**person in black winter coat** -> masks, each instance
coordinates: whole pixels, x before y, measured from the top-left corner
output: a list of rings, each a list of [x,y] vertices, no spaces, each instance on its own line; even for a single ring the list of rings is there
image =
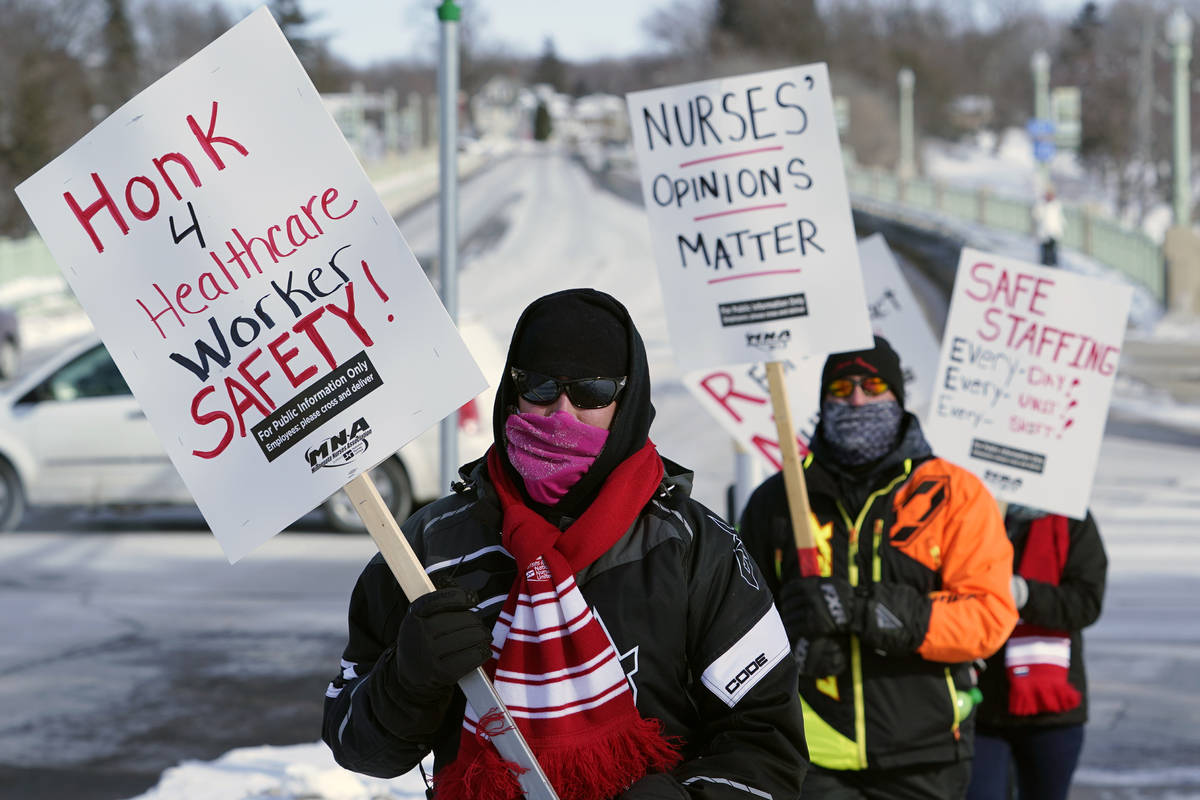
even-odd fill
[[[495,721],[472,710],[455,682],[482,665],[562,800],[743,800],[796,798],[807,767],[796,669],[773,597],[733,528],[689,496],[691,474],[658,454],[647,434],[654,415],[645,347],[624,305],[602,292],[577,288],[539,298],[526,309],[515,328],[494,406],[494,443],[485,457],[463,467],[453,493],[416,512],[401,528],[438,590],[409,603],[379,555],[366,566],[353,591],[341,668],[327,690],[322,736],[342,767],[384,778],[404,774],[433,753],[432,793],[437,800],[517,798],[521,790],[490,742]]]
[[[1090,512],[1080,521],[1021,506],[1011,505],[1004,520],[1014,548],[1013,594],[1022,619],[1005,646],[988,660],[979,680],[983,699],[977,710],[976,743],[968,800],[1009,800],[1009,775],[1015,772],[1020,797],[1042,800],[1065,800],[1083,744],[1088,705],[1081,631],[1099,619],[1106,580],[1107,558],[1095,521]]]

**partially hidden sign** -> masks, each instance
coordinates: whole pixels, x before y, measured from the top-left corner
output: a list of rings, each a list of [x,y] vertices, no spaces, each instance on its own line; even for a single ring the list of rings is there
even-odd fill
[[[1127,323],[1132,291],[1127,286],[964,248],[959,263],[925,428],[935,452],[974,471],[998,498],[1082,519],[1088,502]]]
[[[435,293],[265,6],[133,99],[16,190],[230,560],[236,560],[319,504],[353,477],[369,469],[486,388],[485,381]]]
[[[905,375],[905,407],[919,416],[927,406],[938,357],[938,342],[882,235],[874,234],[858,244],[873,332],[887,338],[899,354]],[[732,364],[684,373],[683,383],[719,424],[769,471],[778,471],[782,464],[764,364]],[[825,357],[811,357],[785,363],[788,403],[797,426],[796,437],[801,454],[806,452],[819,420],[819,385]]]
[[[771,361],[870,347],[871,341],[850,207],[826,65],[818,64],[631,93],[627,101],[653,246],[676,359],[685,370],[721,364]]]

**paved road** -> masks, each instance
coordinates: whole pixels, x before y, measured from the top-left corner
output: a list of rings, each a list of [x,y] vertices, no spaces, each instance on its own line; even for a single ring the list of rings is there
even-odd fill
[[[163,769],[187,759],[209,760],[237,746],[310,742],[319,739],[323,692],[336,669],[345,637],[345,607],[356,575],[375,549],[368,537],[326,533],[314,522],[301,522],[231,567],[197,513],[177,512],[155,515],[34,514],[19,533],[0,535],[0,728],[0,799],[11,800],[116,800],[138,795],[157,782]]]

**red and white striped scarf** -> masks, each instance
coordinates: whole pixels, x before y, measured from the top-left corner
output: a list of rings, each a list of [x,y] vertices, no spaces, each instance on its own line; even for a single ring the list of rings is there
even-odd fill
[[[645,774],[670,770],[681,757],[663,732],[660,721],[640,717],[616,649],[577,586],[574,575],[609,549],[631,526],[662,480],[662,465],[654,445],[648,441],[642,449],[620,464],[607,478],[595,500],[577,521],[562,532],[524,504],[493,446],[488,455],[488,470],[503,508],[502,543],[517,561],[518,575],[493,630],[492,658],[484,667],[561,800],[604,800],[615,796]],[[433,777],[436,800],[510,800],[523,796],[514,773],[519,768],[502,760],[488,739],[497,721],[487,716],[481,720],[468,703],[457,758]]]
[[[1044,713],[1060,713],[1077,707],[1081,701],[1080,692],[1068,681],[1071,641],[1068,633],[1026,623],[1021,620],[1005,645],[1005,664],[1009,682],[1009,710],[1013,715],[1026,716]],[[1069,551],[1069,530],[1067,518],[1059,515],[1047,515],[1031,521],[1026,544],[1017,572],[1023,577],[1054,585],[1059,584]]]

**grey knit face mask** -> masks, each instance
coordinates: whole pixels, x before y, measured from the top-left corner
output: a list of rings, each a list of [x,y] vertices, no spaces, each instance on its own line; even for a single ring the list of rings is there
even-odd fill
[[[895,445],[900,424],[904,412],[897,401],[887,401],[855,406],[846,403],[827,400],[823,405],[821,422],[824,438],[838,461],[849,466],[858,466],[875,460],[883,456]]]

